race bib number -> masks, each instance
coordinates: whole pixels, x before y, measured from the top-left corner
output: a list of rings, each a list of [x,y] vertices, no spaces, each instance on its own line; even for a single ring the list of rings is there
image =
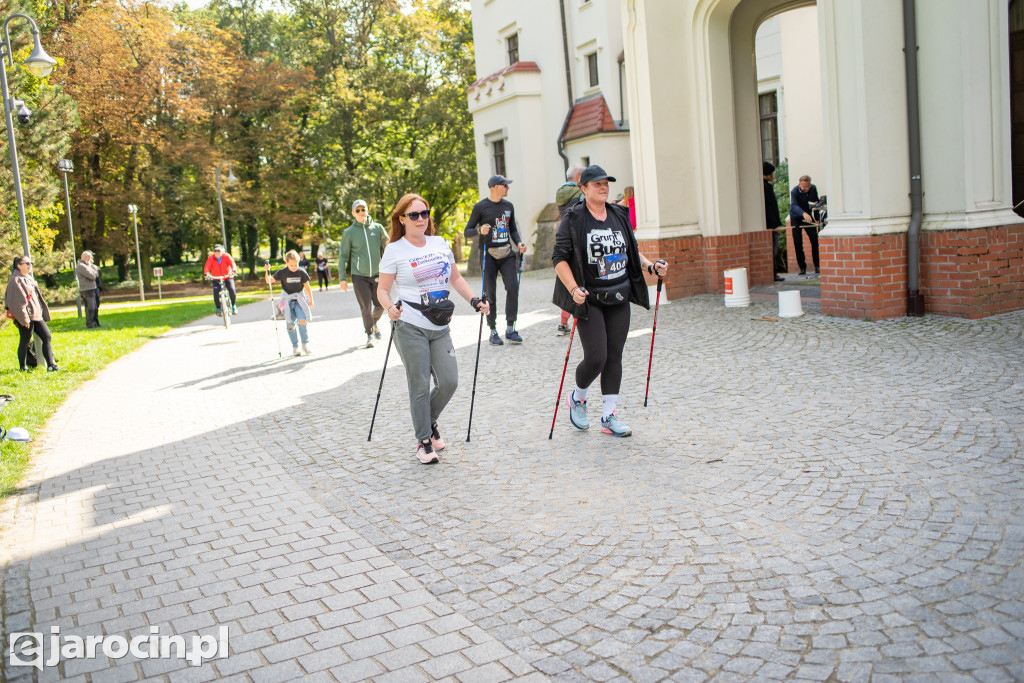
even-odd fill
[[[498,243],[507,242],[509,238],[509,226],[512,212],[506,211],[499,217],[495,219],[493,228],[492,243]]]
[[[619,232],[611,230],[593,230],[587,234],[587,244],[588,262],[596,267],[599,279],[612,280],[624,276],[626,272],[627,257],[625,240]]]

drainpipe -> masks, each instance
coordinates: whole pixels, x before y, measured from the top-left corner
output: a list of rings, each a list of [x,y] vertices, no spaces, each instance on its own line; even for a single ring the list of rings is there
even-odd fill
[[[564,151],[564,146],[563,137],[571,116],[574,104],[571,81],[571,66],[568,46],[567,29],[564,0],[559,0],[563,45],[568,107],[568,112],[559,135],[558,142],[558,154],[563,160],[563,172],[567,172],[570,164],[569,160]]]
[[[923,200],[922,179],[919,100],[918,92],[919,88],[916,31],[916,13],[915,0],[903,0],[904,40],[908,128],[911,214],[907,237],[908,284],[907,316],[924,316],[924,297],[920,292],[920,228],[922,221],[922,206]]]

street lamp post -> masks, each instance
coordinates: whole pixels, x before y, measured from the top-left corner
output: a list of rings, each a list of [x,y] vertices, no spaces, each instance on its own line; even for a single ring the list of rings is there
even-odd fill
[[[218,163],[215,174],[218,199],[218,204],[220,220],[222,232],[222,244],[227,252],[228,246],[226,238],[226,232],[221,193],[221,168],[226,163],[229,169],[229,173],[226,179],[227,183],[234,183],[239,180],[233,174],[231,163],[222,161]]]
[[[8,65],[14,68],[13,55],[9,35],[9,23],[15,18],[22,18],[30,22],[34,43],[33,51],[23,63],[34,77],[42,78],[50,74],[57,62],[45,52],[40,43],[38,26],[32,18],[24,14],[16,13],[9,16],[3,23],[3,42],[0,46],[0,88],[2,92],[4,110],[12,167],[13,180],[24,255],[30,255],[28,235],[17,154],[15,143],[12,112],[16,110],[19,121],[23,124],[27,124],[32,113],[23,102],[12,97],[9,92],[6,69]]]
[[[319,213],[322,231],[322,242],[326,251],[327,238],[324,220],[324,209],[330,210],[334,204],[327,197],[326,195],[322,194],[318,199],[318,203]]]
[[[145,302],[141,264],[141,259],[138,234],[137,225],[137,218],[138,206],[131,203],[128,207],[129,212],[132,214],[133,220],[137,258],[137,265],[139,282],[140,296],[141,301]]]
[[[76,300],[76,305],[79,319],[82,315],[82,311],[80,283],[77,275],[74,271],[77,260],[77,253],[74,240],[73,229],[69,196],[69,187],[67,177],[68,173],[72,173],[74,169],[72,160],[62,159],[58,161],[58,171],[62,174],[65,192],[65,199],[67,219],[69,230],[70,244],[72,252],[72,268],[77,291]]]

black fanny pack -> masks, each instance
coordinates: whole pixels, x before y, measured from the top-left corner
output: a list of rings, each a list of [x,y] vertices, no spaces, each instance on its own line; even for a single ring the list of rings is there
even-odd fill
[[[623,303],[628,303],[631,291],[631,285],[627,276],[622,281],[613,285],[601,286],[593,286],[587,287],[588,292],[587,299],[592,302],[603,305],[615,305]]]
[[[454,302],[447,298],[441,299],[434,299],[432,298],[428,304],[421,304],[403,300],[408,305],[421,312],[428,321],[433,324],[439,326],[445,326],[449,324],[455,312],[455,306]]]

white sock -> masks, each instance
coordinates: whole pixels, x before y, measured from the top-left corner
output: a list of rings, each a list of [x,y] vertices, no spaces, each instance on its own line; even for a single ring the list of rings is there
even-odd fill
[[[618,398],[618,394],[613,394],[609,395],[603,395],[602,403],[603,409],[601,418],[606,419],[615,411]]]
[[[573,400],[580,402],[586,401],[587,393],[588,389],[581,388],[578,386],[576,386],[573,391]]]

